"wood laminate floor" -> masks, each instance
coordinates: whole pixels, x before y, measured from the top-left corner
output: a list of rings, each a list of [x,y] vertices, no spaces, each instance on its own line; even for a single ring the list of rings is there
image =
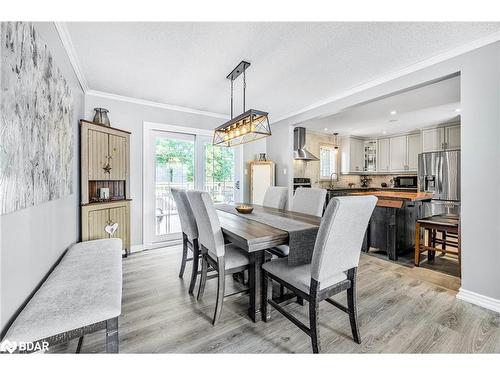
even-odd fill
[[[275,310],[270,322],[253,324],[247,316],[247,296],[237,296],[226,299],[220,322],[215,326],[210,325],[215,303],[216,279],[208,280],[204,298],[201,303],[187,293],[191,263],[187,267],[184,279],[178,278],[180,246],[135,253],[123,261],[123,308],[119,323],[120,335],[120,352],[125,353],[311,353],[310,338]],[[455,299],[456,292],[435,284],[424,273],[433,271],[413,269],[362,254],[358,274],[358,312],[362,342],[359,346],[351,338],[348,315],[325,302],[320,305],[320,338],[323,353],[449,353],[500,352],[500,314]],[[82,353],[105,352],[104,330],[85,337]],[[308,323],[308,307],[292,303],[286,307],[303,321]],[[74,353],[77,343],[76,339],[70,343],[51,348],[49,352]],[[226,294],[230,292],[234,282],[228,277]],[[345,293],[341,293],[338,299],[345,303]]]

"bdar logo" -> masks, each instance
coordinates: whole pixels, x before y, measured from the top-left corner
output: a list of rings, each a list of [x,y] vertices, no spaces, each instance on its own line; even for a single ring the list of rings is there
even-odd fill
[[[8,352],[12,354],[16,349],[17,348],[17,344],[15,342],[11,342],[8,340],[4,340],[0,345],[0,352]]]

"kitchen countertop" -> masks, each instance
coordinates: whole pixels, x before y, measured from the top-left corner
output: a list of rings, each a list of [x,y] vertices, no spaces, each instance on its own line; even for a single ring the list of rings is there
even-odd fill
[[[433,195],[432,193],[403,191],[377,190],[373,190],[367,189],[367,191],[360,191],[356,192],[348,193],[348,195],[373,195],[382,200],[412,201],[412,202],[419,201],[428,200],[432,199]]]
[[[404,191],[417,192],[417,188],[412,188],[390,187],[351,187],[353,188],[347,187],[332,187],[334,188],[329,188],[326,190],[331,191],[363,191],[367,190],[372,191]]]

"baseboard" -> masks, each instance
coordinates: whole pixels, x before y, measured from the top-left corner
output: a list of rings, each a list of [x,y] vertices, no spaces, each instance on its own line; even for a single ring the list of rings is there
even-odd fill
[[[489,297],[473,292],[460,288],[456,298],[465,301],[485,308],[500,313],[500,300]]]
[[[149,244],[132,245],[130,251],[131,255],[133,253],[141,252],[141,251],[154,249],[172,246],[178,245],[182,243],[182,242],[181,238],[177,240],[173,240],[166,242],[161,243]]]

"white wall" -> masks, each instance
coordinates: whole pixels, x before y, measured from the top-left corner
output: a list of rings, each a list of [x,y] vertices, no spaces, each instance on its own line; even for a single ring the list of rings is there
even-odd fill
[[[286,130],[291,126],[295,126],[308,119],[336,113],[347,107],[456,72],[461,72],[461,111],[462,168],[461,172],[462,188],[462,289],[497,300],[496,306],[500,306],[500,244],[499,240],[500,212],[497,197],[500,192],[500,66],[500,42],[492,44],[377,86],[330,103],[283,121],[274,125],[273,130],[274,134],[282,134],[284,138],[267,140],[268,153],[275,159],[284,165],[293,143],[289,137],[288,145],[284,144]],[[291,182],[281,176],[280,183]]]
[[[75,150],[74,167],[74,193],[61,199],[51,201],[35,206],[0,216],[0,330],[4,328],[8,321],[37,285],[66,248],[77,241],[79,236],[79,202],[78,157],[79,153],[78,144],[78,119],[83,115],[83,94],[55,28],[53,23],[35,23],[35,27],[39,35],[47,44],[54,58],[55,63],[62,71],[71,88],[74,102],[74,117],[73,121]]]

